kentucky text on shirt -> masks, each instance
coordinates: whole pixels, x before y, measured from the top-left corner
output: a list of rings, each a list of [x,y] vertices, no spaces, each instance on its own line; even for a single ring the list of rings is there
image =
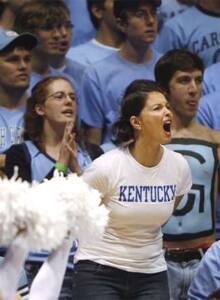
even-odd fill
[[[126,185],[124,186],[120,186],[120,188],[119,201],[124,202],[154,202],[152,203],[159,202],[169,202],[173,200],[176,194],[176,185],[166,185],[160,186],[162,185],[156,186],[140,186]]]

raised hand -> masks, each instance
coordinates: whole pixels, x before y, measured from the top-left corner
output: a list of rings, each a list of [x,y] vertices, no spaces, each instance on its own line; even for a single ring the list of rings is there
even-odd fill
[[[74,132],[73,133],[74,122],[72,121],[67,123],[65,129],[62,143],[60,151],[60,156],[59,154],[58,162],[62,163],[62,164],[71,169],[71,171],[75,172],[78,174],[82,173],[81,172],[80,168],[77,161],[77,147],[75,139],[76,136]]]

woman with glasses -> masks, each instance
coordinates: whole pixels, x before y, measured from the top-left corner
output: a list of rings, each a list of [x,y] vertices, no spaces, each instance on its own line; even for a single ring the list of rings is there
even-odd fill
[[[96,151],[96,145],[83,144],[80,140],[76,126],[77,121],[77,98],[75,90],[70,81],[66,78],[57,76],[58,77],[49,77],[37,83],[33,89],[30,97],[27,102],[27,109],[24,118],[24,142],[21,144],[14,145],[5,152],[5,165],[4,172],[10,178],[14,173],[14,167],[18,166],[18,176],[23,179],[30,182],[34,180],[40,182],[47,178],[52,178],[55,169],[66,174],[70,172],[75,172],[79,174],[91,161],[91,160],[102,153]],[[30,285],[48,253],[42,252],[40,253],[31,253],[26,263],[26,269]],[[66,274],[62,291],[59,299],[72,299],[72,287],[73,253],[71,253],[69,267]],[[88,149],[89,153],[85,150]],[[97,151],[100,151],[98,147]]]

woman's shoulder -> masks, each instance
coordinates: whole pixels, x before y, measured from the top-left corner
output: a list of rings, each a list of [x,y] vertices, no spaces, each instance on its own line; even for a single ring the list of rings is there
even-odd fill
[[[98,159],[103,160],[114,160],[120,157],[123,157],[124,156],[126,152],[126,148],[120,147],[115,147],[117,148],[108,151],[104,153],[99,157],[98,158]]]
[[[163,146],[164,148],[166,160],[168,160],[169,163],[173,163],[172,164],[174,167],[176,163],[176,166],[185,165],[187,165],[188,164],[184,156],[180,153],[168,148],[169,147]]]
[[[122,148],[116,147],[118,148],[116,148],[105,153],[104,153],[97,158],[92,162],[92,165],[97,166],[101,166],[99,167],[105,166],[114,167],[116,163],[117,165],[121,159],[122,159],[126,152],[126,150]]]

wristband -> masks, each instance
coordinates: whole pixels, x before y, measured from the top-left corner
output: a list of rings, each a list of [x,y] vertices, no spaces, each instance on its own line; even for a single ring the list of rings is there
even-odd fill
[[[65,173],[67,171],[68,167],[63,164],[59,162],[56,162],[55,165],[55,169],[56,169],[61,172]]]

